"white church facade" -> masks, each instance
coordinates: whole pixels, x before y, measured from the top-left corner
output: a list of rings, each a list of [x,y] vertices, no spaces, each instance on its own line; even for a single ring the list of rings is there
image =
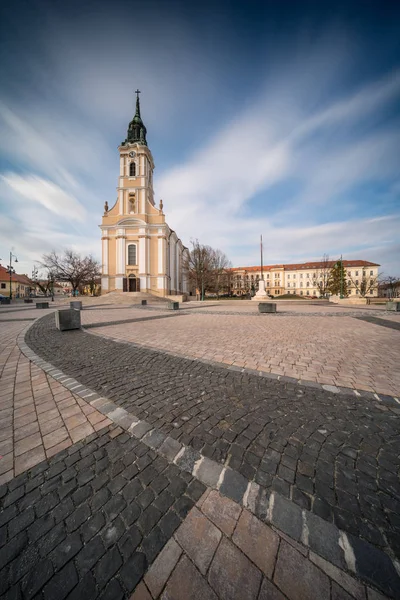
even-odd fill
[[[129,125],[126,139],[118,148],[120,159],[120,168],[117,191],[118,195],[115,203],[110,209],[106,201],[104,208],[104,213],[100,227],[102,234],[102,264],[101,293],[105,294],[113,291],[128,292],[144,292],[163,297],[171,295],[184,294],[188,292],[188,285],[185,275],[184,265],[188,255],[188,250],[173,230],[166,223],[162,200],[157,208],[154,200],[153,181],[154,161],[146,139],[146,129],[141,118],[140,111],[139,91],[137,91],[136,113]]]

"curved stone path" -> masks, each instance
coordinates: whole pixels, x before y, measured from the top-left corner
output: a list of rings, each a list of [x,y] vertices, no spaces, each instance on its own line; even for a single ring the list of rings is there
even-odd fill
[[[400,462],[400,421],[399,408],[395,401],[384,403],[348,395],[337,395],[321,390],[245,374],[166,354],[130,344],[121,345],[111,340],[78,331],[62,334],[55,329],[53,317],[49,315],[31,326],[26,339],[32,349],[64,372],[175,439],[240,472],[243,476],[283,495],[342,529],[400,556],[400,484],[398,475]]]

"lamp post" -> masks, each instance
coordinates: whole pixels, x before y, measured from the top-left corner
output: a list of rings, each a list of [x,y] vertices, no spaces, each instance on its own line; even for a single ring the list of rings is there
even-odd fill
[[[10,261],[8,267],[8,271],[10,278],[10,287],[9,296],[10,302],[12,299],[12,274],[15,273],[15,269],[13,269],[12,264],[13,257],[16,264],[18,261],[17,257],[10,251]]]
[[[343,299],[343,263],[342,256],[341,254],[340,265],[340,299]]]
[[[36,266],[36,265],[33,266],[32,275],[32,279],[34,283],[34,293],[35,297],[36,295],[37,289],[36,291],[37,283],[38,270]]]

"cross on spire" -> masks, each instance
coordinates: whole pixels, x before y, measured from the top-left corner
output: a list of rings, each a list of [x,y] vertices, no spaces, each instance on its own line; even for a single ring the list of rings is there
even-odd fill
[[[139,94],[142,92],[138,89],[134,92],[137,94],[137,98],[139,98]]]

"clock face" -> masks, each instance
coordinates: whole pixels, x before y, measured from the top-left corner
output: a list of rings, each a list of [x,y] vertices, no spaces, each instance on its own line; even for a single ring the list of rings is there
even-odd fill
[[[136,154],[134,151],[132,151],[129,153],[129,157],[134,158]]]

